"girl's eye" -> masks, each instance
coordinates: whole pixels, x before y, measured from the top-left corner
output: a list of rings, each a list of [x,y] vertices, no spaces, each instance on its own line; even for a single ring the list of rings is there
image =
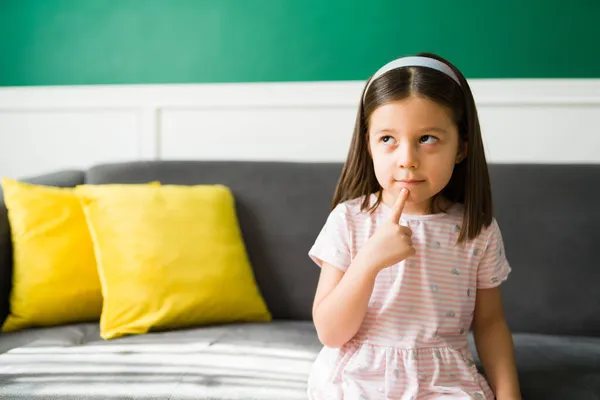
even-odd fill
[[[425,144],[432,144],[438,141],[439,140],[435,137],[430,135],[425,135],[420,138],[420,143]]]
[[[392,137],[388,135],[387,136],[383,136],[380,140],[385,144],[392,144],[395,139]]]

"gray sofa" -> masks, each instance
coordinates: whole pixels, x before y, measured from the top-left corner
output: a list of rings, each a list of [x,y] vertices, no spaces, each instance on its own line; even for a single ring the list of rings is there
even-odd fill
[[[311,307],[319,270],[306,256],[329,211],[330,201],[342,165],[315,163],[161,161],[98,165],[86,171],[63,171],[26,180],[60,187],[85,183],[140,183],[154,180],[174,184],[222,183],[230,187],[235,195],[239,220],[256,278],[274,318],[273,323],[224,325],[154,333],[106,341],[100,340],[97,322],[0,334],[0,399],[304,399],[308,368],[321,347],[311,321]],[[506,251],[514,271],[503,288],[507,317],[514,335],[519,374],[525,399],[600,400],[600,165],[491,165],[496,215],[505,239]],[[6,318],[11,281],[11,246],[5,206],[0,203],[0,322]]]

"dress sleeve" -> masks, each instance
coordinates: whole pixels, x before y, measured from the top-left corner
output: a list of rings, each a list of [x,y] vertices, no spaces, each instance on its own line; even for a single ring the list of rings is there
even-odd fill
[[[319,267],[323,267],[323,263],[327,263],[345,272],[349,266],[351,261],[351,256],[349,242],[349,234],[346,208],[343,204],[339,204],[332,210],[309,252],[309,256]]]
[[[505,254],[503,239],[497,222],[494,218],[492,223],[488,228],[488,238],[486,242],[481,260],[478,267],[477,278],[477,287],[480,289],[493,288],[499,286],[502,282],[506,281],[511,271],[511,268]]]

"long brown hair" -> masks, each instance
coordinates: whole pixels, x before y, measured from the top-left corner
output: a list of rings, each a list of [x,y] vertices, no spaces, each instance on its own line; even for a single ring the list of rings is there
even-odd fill
[[[420,96],[433,101],[449,109],[458,128],[459,140],[467,144],[466,158],[455,166],[450,181],[440,194],[452,202],[464,204],[463,222],[457,243],[477,237],[484,226],[490,226],[493,216],[491,186],[476,106],[469,85],[460,71],[448,61],[437,55],[429,53],[419,53],[418,56],[433,58],[446,64],[453,70],[460,82],[460,86],[450,77],[439,71],[422,67],[410,67],[394,69],[385,73],[364,87],[359,106],[349,152],[333,197],[332,208],[345,201],[365,196],[361,209],[372,211],[382,202],[381,188],[374,173],[373,161],[369,152],[368,123],[373,112],[379,107],[390,102],[404,99],[410,96]],[[378,193],[376,204],[370,205],[369,194]],[[368,86],[368,92],[363,92]]]

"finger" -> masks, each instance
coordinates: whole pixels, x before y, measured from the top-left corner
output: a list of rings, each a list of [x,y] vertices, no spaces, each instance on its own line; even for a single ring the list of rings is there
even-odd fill
[[[392,219],[393,223],[399,224],[400,220],[406,201],[408,197],[409,193],[408,189],[404,188],[403,188],[400,193],[400,194],[397,198],[393,208]]]
[[[403,231],[408,237],[412,237],[412,233],[413,234],[411,229],[407,227],[403,226],[400,227],[404,228]]]

